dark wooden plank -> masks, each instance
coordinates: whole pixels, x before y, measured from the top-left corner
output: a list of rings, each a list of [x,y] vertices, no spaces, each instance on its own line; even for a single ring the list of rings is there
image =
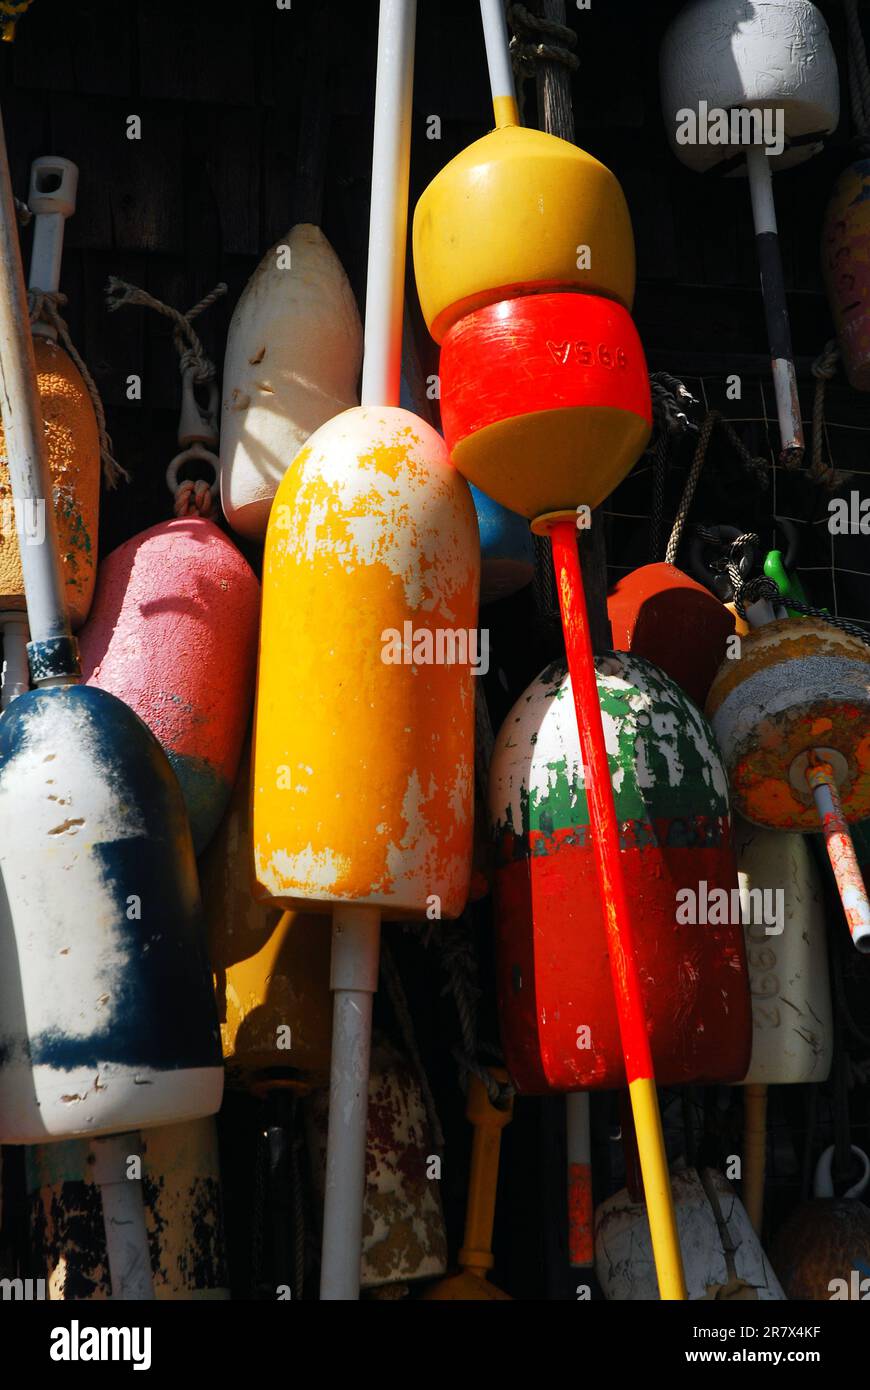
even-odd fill
[[[145,369],[144,338],[145,331],[141,311],[128,309],[109,314],[105,300],[105,289],[110,274],[142,286],[146,277],[147,259],[140,254],[105,251],[68,252],[64,266],[76,255],[81,267],[81,334],[75,340],[91,371],[105,404],[125,408],[140,418],[147,403],[149,386]],[[127,397],[127,376],[137,374],[142,382],[142,400],[133,404]]]
[[[116,0],[80,0],[75,4],[58,3],[35,4],[18,26],[14,49],[14,80],[17,87],[59,92],[73,92],[120,96],[132,92],[134,9],[129,4],[119,5]]]
[[[78,211],[69,228],[70,244],[88,248],[180,252],[184,242],[183,192],[183,112],[149,107],[137,101],[132,112],[128,103],[83,97],[58,95],[50,98],[52,144],[55,152],[74,160],[80,167]],[[141,116],[141,139],[127,139],[128,115]]]
[[[255,97],[254,28],[250,5],[202,7],[198,5],[178,4],[176,0],[149,0],[138,7],[137,28],[140,90],[146,99],[172,100],[190,102],[211,102],[237,106],[251,105]]]

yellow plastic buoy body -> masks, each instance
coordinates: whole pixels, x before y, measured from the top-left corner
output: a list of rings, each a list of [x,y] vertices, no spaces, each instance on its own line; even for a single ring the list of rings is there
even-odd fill
[[[329,976],[330,938],[319,919],[286,911],[254,898],[250,788],[251,776],[250,755],[245,754],[226,815],[200,863],[202,894],[228,1080],[242,1085],[279,1084],[305,1091],[328,1083],[332,1010]]]
[[[420,197],[413,220],[413,257],[421,308],[432,336],[440,343],[451,325],[473,310],[533,289],[567,287],[610,297],[630,309],[635,290],[635,254],[631,221],[622,188],[611,171],[588,153],[555,136],[518,126],[508,126],[492,132],[470,145],[440,171]]]
[[[386,917],[459,914],[467,897],[472,849],[474,692],[479,559],[477,524],[469,487],[451,465],[441,436],[419,418],[397,407],[358,407],[331,419],[310,438],[282,479],[271,514],[264,553],[263,604],[254,744],[253,835],[256,879],[262,894],[290,906],[345,903],[377,906]]]
[[[99,436],[93,406],[82,376],[64,349],[48,339],[37,337],[34,342],[38,389],[44,418],[46,449],[50,471],[62,569],[65,577],[65,596],[73,629],[80,627],[90,610],[96,575],[100,480]],[[19,545],[40,543],[44,526],[36,506],[16,515],[6,459],[5,435],[0,424],[0,611],[26,608]]]

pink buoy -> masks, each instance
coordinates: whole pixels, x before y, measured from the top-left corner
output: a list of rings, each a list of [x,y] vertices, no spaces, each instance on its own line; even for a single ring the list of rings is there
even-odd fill
[[[213,522],[202,517],[184,517],[155,525],[116,548],[101,562],[92,610],[80,634],[83,682],[114,694],[134,710],[160,741],[178,778],[188,810],[196,853],[204,848],[221,820],[236,775],[253,696],[259,613],[259,583],[245,558]]]

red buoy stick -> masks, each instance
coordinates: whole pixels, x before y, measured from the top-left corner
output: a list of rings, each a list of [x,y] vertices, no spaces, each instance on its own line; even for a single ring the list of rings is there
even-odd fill
[[[654,1255],[661,1299],[686,1299],[686,1292],[656,1091],[653,1067],[627,893],[621,865],[618,827],[601,713],[577,543],[576,513],[559,511],[539,518],[534,524],[536,532],[549,534],[585,775],[585,785],[621,1040],[637,1136]]]

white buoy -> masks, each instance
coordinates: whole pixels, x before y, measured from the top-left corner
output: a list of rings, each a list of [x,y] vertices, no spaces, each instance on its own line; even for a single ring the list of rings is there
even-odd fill
[[[272,500],[285,471],[309,436],[331,417],[358,403],[357,389],[363,346],[362,328],[355,298],[341,263],[321,229],[308,223],[296,226],[265,254],[238,301],[230,326],[224,363],[220,455],[221,504],[228,521],[236,533],[255,540],[264,539]]]

